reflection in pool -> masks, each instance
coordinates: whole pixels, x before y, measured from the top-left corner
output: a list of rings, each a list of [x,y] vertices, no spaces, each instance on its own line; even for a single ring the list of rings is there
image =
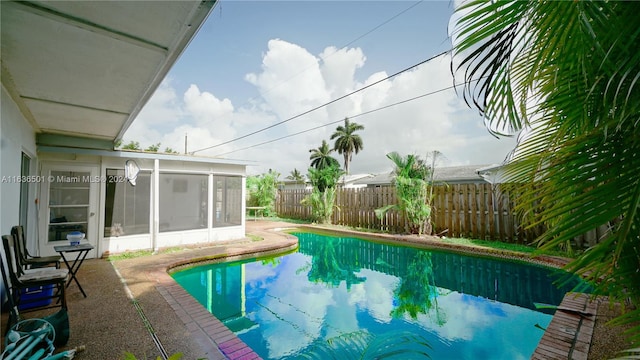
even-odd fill
[[[330,237],[309,233],[293,233],[300,239],[298,252],[274,258],[198,266],[172,274],[176,281],[223,322],[257,353],[265,359],[295,359],[327,344],[326,340],[364,332],[379,337],[405,330],[426,340],[431,348],[427,351],[432,359],[529,359],[552,316],[535,309],[534,303],[559,304],[563,297],[577,282],[559,289],[554,284],[554,271],[544,267],[438,251],[429,251],[377,243],[351,238]],[[407,359],[406,354],[397,358]]]

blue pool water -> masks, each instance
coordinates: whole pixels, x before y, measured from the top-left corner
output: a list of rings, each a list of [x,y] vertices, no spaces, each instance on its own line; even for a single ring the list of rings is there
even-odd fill
[[[294,359],[321,353],[329,348],[338,360],[345,347],[364,347],[362,339],[382,343],[387,339],[398,348],[404,333],[428,344],[426,351],[432,359],[529,359],[553,315],[535,309],[534,303],[558,305],[565,293],[577,285],[577,281],[559,288],[553,282],[558,279],[557,271],[529,264],[383,244],[346,237],[333,237],[309,233],[293,233],[300,239],[298,252],[277,257],[229,263],[203,265],[173,273],[174,279],[264,359]],[[403,353],[397,359],[424,358],[417,353]]]

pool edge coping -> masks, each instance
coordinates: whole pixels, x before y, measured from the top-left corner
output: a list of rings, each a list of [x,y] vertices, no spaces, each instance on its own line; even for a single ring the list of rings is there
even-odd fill
[[[355,237],[398,244],[413,247],[439,249],[474,255],[488,256],[521,261],[557,268],[563,267],[571,260],[559,257],[535,256],[511,251],[439,242],[437,237],[424,236],[420,237],[403,235],[368,233],[345,229],[337,229],[315,225],[293,224],[289,227],[274,227],[252,231],[247,230],[247,234],[260,235],[264,240],[276,234],[281,240],[265,244],[258,241],[250,243],[253,246],[243,246],[227,253],[184,259],[161,265],[164,271],[156,272],[157,279],[156,288],[182,320],[187,328],[198,341],[206,352],[218,351],[228,360],[249,360],[262,359],[255,352],[232,332],[217,318],[188,293],[171,277],[171,273],[185,267],[214,262],[232,261],[278,254],[293,250],[298,247],[298,239],[286,232],[297,229],[304,229],[351,235]],[[571,344],[580,343],[579,351],[574,352],[574,346],[560,349],[557,342],[551,342],[552,346],[556,346],[554,354],[557,359],[566,359],[575,354],[575,359],[583,359],[587,358],[595,324],[595,314],[592,321],[581,322],[576,330]],[[554,332],[562,331],[567,332],[563,325],[556,325],[554,319],[562,312],[556,311],[551,322],[543,335],[543,339],[549,334],[553,340]],[[538,354],[542,344],[546,348],[550,344],[543,344],[541,338],[531,359]],[[590,296],[585,296],[587,302],[591,302]],[[567,298],[569,293],[564,296],[563,304]]]

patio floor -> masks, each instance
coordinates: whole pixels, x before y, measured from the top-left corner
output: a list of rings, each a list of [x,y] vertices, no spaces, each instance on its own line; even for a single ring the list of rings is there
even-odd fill
[[[123,359],[125,352],[131,352],[139,359],[155,359],[164,352],[169,355],[182,352],[184,360],[199,359],[254,359],[259,357],[194,299],[175,283],[165,270],[169,267],[189,263],[196,259],[203,261],[213,258],[229,256],[235,258],[244,253],[262,253],[279,252],[284,247],[296,247],[297,240],[289,235],[266,230],[281,227],[295,227],[295,224],[260,221],[247,221],[247,232],[265,238],[259,242],[246,239],[220,243],[214,247],[188,249],[183,251],[129,259],[112,262],[102,259],[85,260],[78,277],[88,297],[84,298],[74,283],[70,286],[67,293],[71,333],[66,349],[84,345],[86,349],[77,355],[76,359]],[[566,342],[587,343],[586,354],[593,330],[594,321],[583,321],[576,332],[566,331],[566,321],[556,316],[545,333],[553,339],[558,331],[569,338]],[[540,343],[551,347],[556,359],[586,358],[584,345],[570,355],[557,341]],[[584,312],[585,302],[562,303],[569,310],[556,313],[575,314],[571,309]],[[2,313],[2,328],[6,327],[6,314]],[[41,315],[38,311],[24,314],[29,317]],[[587,312],[595,314],[596,308],[590,307]],[[549,259],[555,262],[559,259]]]

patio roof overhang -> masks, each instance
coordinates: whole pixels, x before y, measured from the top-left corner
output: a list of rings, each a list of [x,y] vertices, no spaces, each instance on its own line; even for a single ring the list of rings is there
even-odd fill
[[[193,163],[224,165],[251,166],[257,166],[259,162],[248,160],[219,158],[204,156],[188,155],[150,152],[130,150],[105,150],[87,147],[81,150],[81,155],[87,155],[116,158],[129,159],[142,159],[153,160],[157,159],[163,161],[181,161]],[[79,153],[75,148],[64,146],[52,146],[38,145],[38,151],[42,153],[67,154],[75,155]]]
[[[215,0],[183,0],[158,2],[136,1],[1,1],[1,79],[3,85],[38,135],[69,136],[71,141],[75,139],[93,139],[100,148],[113,147],[113,142],[120,139],[214,7]]]

